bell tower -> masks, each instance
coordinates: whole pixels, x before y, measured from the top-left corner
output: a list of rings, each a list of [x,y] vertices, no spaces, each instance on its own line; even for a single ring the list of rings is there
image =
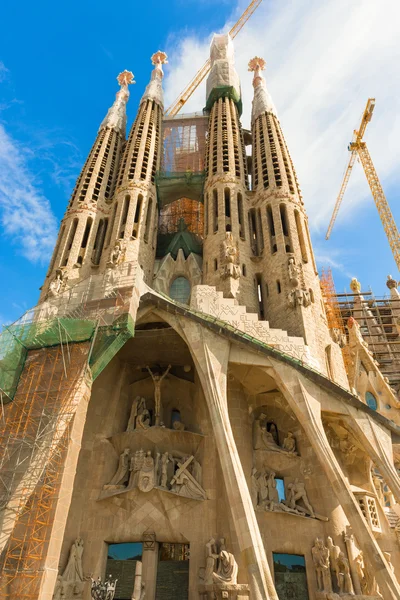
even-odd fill
[[[216,287],[226,297],[237,298],[240,303],[255,308],[255,295],[251,279],[251,267],[246,259],[250,233],[246,216],[248,209],[247,191],[248,187],[247,161],[242,129],[240,121],[241,97],[239,78],[234,66],[234,52],[232,40],[228,35],[214,35],[211,45],[211,70],[207,80],[207,99],[206,108],[209,112],[209,133],[205,164],[206,178],[204,192],[205,217],[203,279],[205,284]]]
[[[109,214],[117,179],[117,172],[125,140],[126,124],[126,106],[129,96],[128,85],[135,83],[133,73],[125,71],[116,78],[121,87],[112,106],[101,124],[93,146],[78,178],[64,217],[61,223],[57,241],[42,290],[42,299],[65,288],[68,280],[73,285],[93,272],[93,267],[98,267],[109,231]]]
[[[156,245],[158,211],[155,182],[156,171],[159,169],[162,119],[163,114],[162,65],[167,62],[167,55],[159,50],[151,58],[154,67],[150,81],[141,100],[136,118],[129,135],[119,169],[116,192],[112,210],[110,254],[107,261],[112,265],[123,261],[137,262],[143,271],[145,283],[152,283]]]
[[[286,330],[290,335],[303,337],[320,369],[333,376],[333,365],[344,375],[344,367],[340,349],[336,343],[332,343],[328,328],[317,269],[310,237],[307,217],[296,174],[281,127],[277,112],[267,88],[262,72],[265,68],[265,60],[258,56],[249,61],[249,71],[254,73],[253,80],[254,94],[251,119],[252,127],[253,151],[252,183],[254,195],[251,211],[255,212],[255,218],[250,214],[250,235],[252,242],[251,251],[258,267],[254,277],[258,289],[259,311],[272,327]]]

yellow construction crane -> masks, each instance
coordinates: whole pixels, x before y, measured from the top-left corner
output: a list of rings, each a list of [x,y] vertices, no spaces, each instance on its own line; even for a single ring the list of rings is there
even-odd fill
[[[398,268],[400,271],[400,236],[391,211],[365,142],[362,140],[368,123],[371,119],[375,105],[375,99],[369,98],[362,117],[359,129],[354,130],[353,139],[347,148],[351,152],[349,161],[326,235],[326,240],[329,239],[335,221],[349,180],[357,154],[360,159],[385,231],[395,260]]]
[[[165,116],[175,116],[181,109],[209,72],[211,67],[210,59],[208,59],[201,69],[197,73],[185,89],[175,101],[172,105],[167,108],[165,112]],[[263,0],[252,0],[252,1],[237,22],[231,29],[229,33],[232,39],[235,37],[250,17],[261,3]]]

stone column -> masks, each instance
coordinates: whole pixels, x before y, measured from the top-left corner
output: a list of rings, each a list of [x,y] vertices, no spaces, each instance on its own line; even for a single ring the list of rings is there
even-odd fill
[[[145,594],[146,600],[154,600],[156,591],[157,568],[158,562],[158,543],[154,542],[154,549],[147,549],[143,548],[142,558],[143,570],[143,575],[142,580],[145,585]],[[140,595],[137,597],[139,600]],[[137,596],[134,596],[135,600]]]
[[[226,381],[230,346],[229,342],[193,323],[182,322],[183,332],[195,364],[207,403],[221,465],[237,540],[242,553],[243,563],[246,565],[252,600],[278,600],[278,598],[270,571],[251,498],[230,424],[227,397]]]
[[[271,361],[274,367],[276,380],[289,405],[305,432],[341,506],[353,530],[357,532],[358,541],[371,570],[375,576],[381,592],[385,600],[400,600],[400,587],[393,573],[389,568],[381,550],[366,522],[356,501],[326,437],[321,418],[321,406],[319,402],[309,391],[311,384],[306,386],[306,381],[291,368],[275,361]]]
[[[397,503],[400,503],[400,479],[393,464],[393,458],[391,436],[390,431],[385,428],[374,421],[368,414],[349,406],[348,411],[350,416],[345,420],[351,430],[364,447],[366,451],[379,470],[381,474],[390,488],[392,493],[395,498]]]

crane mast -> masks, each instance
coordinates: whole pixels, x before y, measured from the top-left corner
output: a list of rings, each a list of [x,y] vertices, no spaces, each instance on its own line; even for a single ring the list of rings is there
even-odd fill
[[[165,110],[165,116],[174,117],[181,109],[210,71],[211,65],[210,58],[205,63],[197,73],[177,99]],[[247,8],[229,32],[232,39],[236,36],[251,16],[261,3],[263,0],[252,0]]]
[[[365,142],[363,140],[367,124],[370,122],[375,105],[375,99],[369,98],[363,114],[360,125],[358,129],[354,130],[352,142],[350,143],[348,148],[351,153],[350,158],[343,179],[326,235],[326,240],[330,239],[329,238],[339,210],[352,170],[356,157],[358,156],[362,165],[374,200],[398,269],[400,270],[400,236],[394,219],[375,168]]]

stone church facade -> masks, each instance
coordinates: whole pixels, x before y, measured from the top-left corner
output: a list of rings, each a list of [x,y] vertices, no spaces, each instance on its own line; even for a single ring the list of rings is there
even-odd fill
[[[160,51],[152,56],[154,68],[126,140],[126,106],[133,75],[126,71],[119,76],[120,91],[102,123],[67,208],[39,302],[25,328],[24,361],[4,409],[3,439],[6,451],[0,466],[4,490],[0,516],[1,598],[160,600],[273,600],[400,599],[400,561],[398,447],[400,436],[397,396],[373,360],[355,318],[348,324],[347,349],[351,367],[346,370],[343,355],[344,340],[329,326],[300,189],[281,125],[263,76],[265,61],[257,56],[250,61],[254,91],[250,132],[242,130],[240,82],[234,66],[233,44],[228,35],[213,36],[205,114],[164,118],[162,82],[166,55]],[[30,434],[34,442],[27,461],[22,447]],[[33,426],[20,435],[22,421]],[[366,393],[374,396],[376,407],[366,400]]]

